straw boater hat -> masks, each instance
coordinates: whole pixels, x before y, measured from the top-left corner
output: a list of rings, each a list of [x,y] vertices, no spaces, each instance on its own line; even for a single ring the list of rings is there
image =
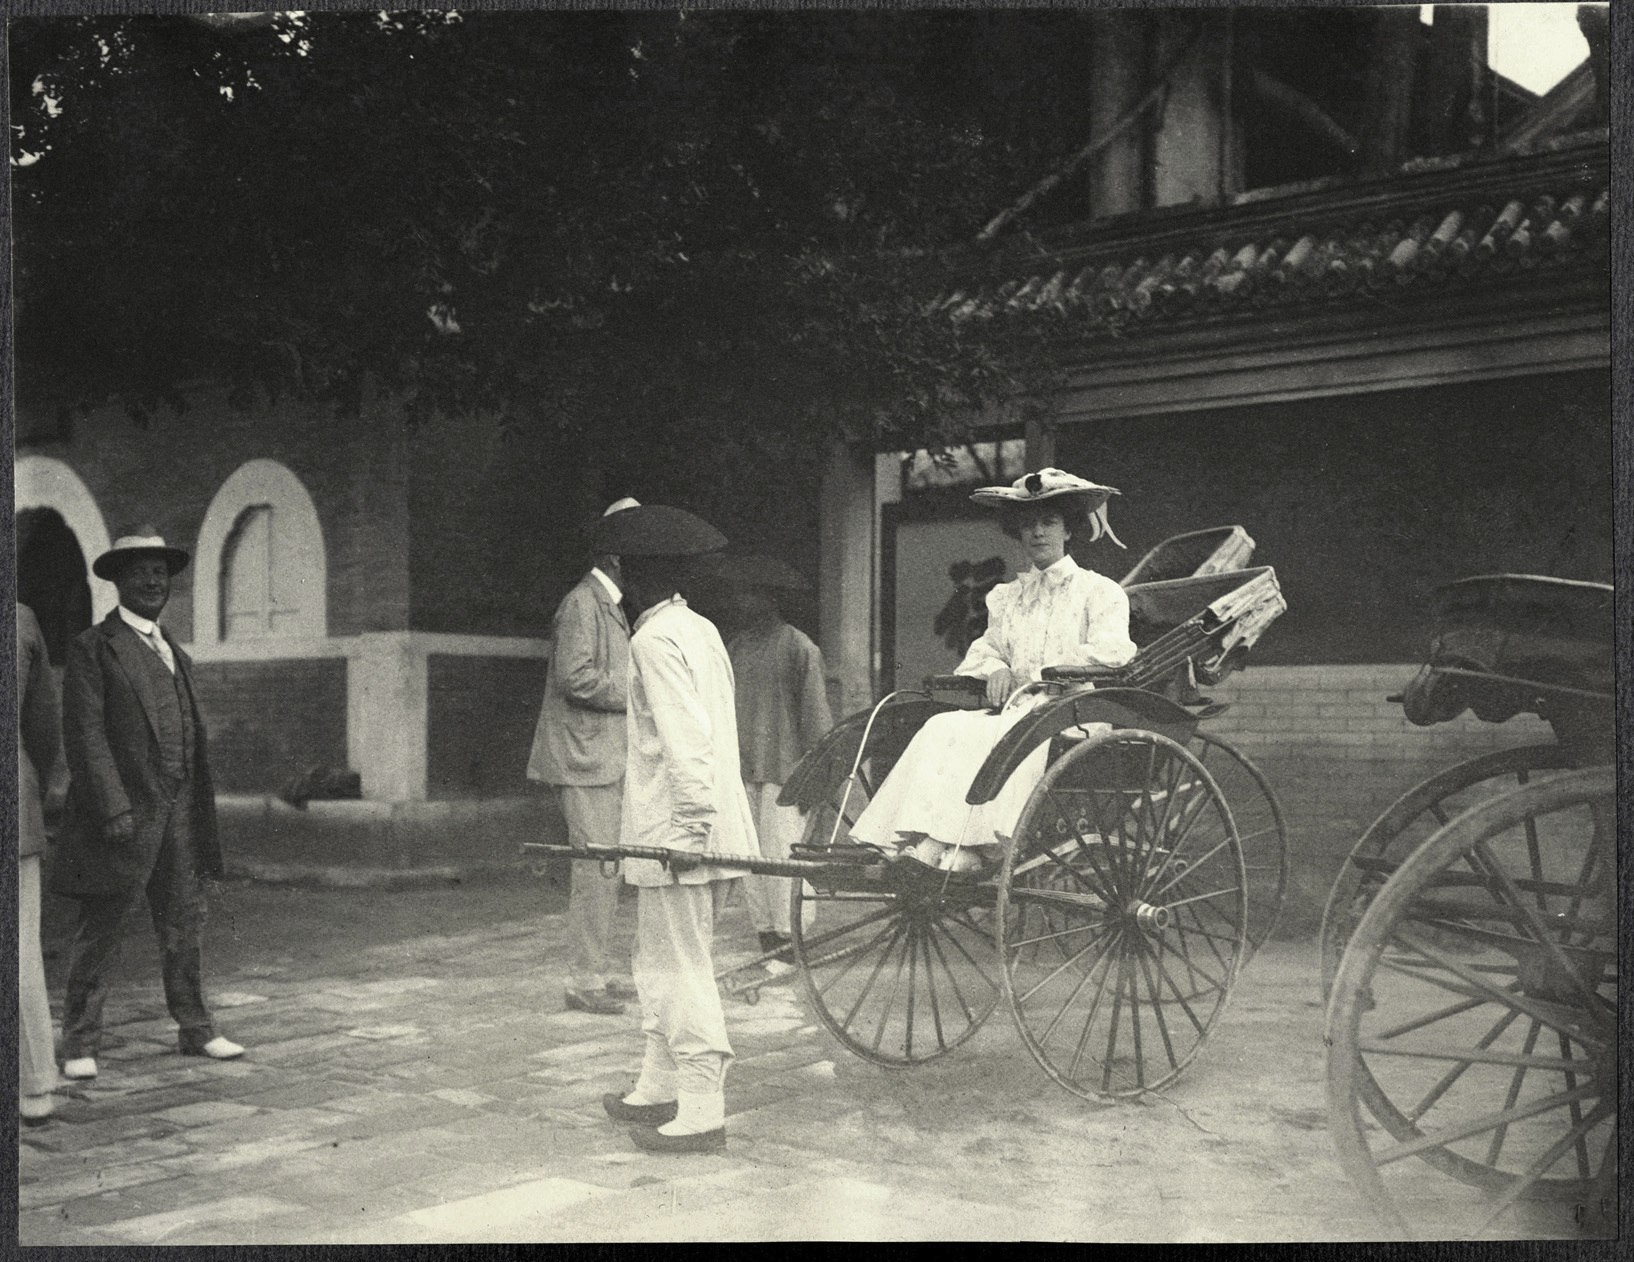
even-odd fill
[[[1092,543],[1104,535],[1121,548],[1125,547],[1113,532],[1107,519],[1107,503],[1110,497],[1121,493],[1117,488],[1097,484],[1055,468],[1047,468],[1025,475],[1008,486],[981,487],[971,495],[972,501],[987,507],[1012,509],[1049,502],[1061,507],[1071,505],[1085,515]]]
[[[110,548],[94,560],[91,570],[98,578],[115,582],[120,568],[127,558],[145,555],[160,555],[166,562],[170,574],[175,574],[187,566],[191,555],[185,550],[168,545],[152,524],[143,523],[129,528],[113,542]]]
[[[726,538],[711,525],[686,510],[670,506],[636,504],[604,515],[592,530],[591,540],[593,551],[624,556],[690,556],[713,552],[726,545]]]

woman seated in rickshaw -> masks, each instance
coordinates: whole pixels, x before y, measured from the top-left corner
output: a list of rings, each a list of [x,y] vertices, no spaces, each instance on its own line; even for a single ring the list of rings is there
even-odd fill
[[[1130,607],[1126,593],[1115,581],[1079,566],[1067,552],[1068,542],[1083,531],[1092,543],[1104,535],[1122,548],[1106,518],[1107,499],[1118,491],[1048,467],[1004,487],[986,487],[972,494],[973,501],[998,510],[1000,527],[1023,546],[1031,566],[1011,582],[996,586],[987,597],[988,625],[957,667],[955,673],[985,680],[985,696],[991,710],[958,710],[935,715],[920,728],[853,828],[854,840],[883,849],[895,860],[956,872],[981,872],[993,864],[1046,766],[1047,741],[1024,761],[993,800],[977,807],[964,801],[974,777],[997,741],[1043,698],[1040,690],[1023,690],[1049,665],[1125,665],[1137,654],[1129,633]]]

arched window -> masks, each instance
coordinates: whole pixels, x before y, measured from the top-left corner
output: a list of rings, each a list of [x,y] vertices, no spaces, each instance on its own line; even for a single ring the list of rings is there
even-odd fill
[[[199,534],[195,591],[195,643],[203,644],[271,638],[326,636],[326,561],[321,528],[310,494],[291,471],[273,460],[251,460],[229,477],[212,501]]]
[[[302,603],[308,598],[300,574],[289,558],[289,531],[280,529],[286,515],[269,504],[259,504],[242,511],[230,532],[221,556],[220,637],[230,640],[299,634],[303,623]]]

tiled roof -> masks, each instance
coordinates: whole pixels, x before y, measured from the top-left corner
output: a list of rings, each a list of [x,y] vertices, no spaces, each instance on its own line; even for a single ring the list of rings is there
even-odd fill
[[[1572,171],[1541,183],[1516,180],[1504,187],[1441,193],[1428,190],[1370,205],[1322,208],[1319,203],[1267,222],[1262,201],[1254,218],[1224,210],[1198,218],[1195,234],[1169,232],[1098,249],[1089,243],[990,272],[987,278],[948,288],[929,308],[959,322],[1044,314],[1087,323],[1086,333],[1135,331],[1144,326],[1216,319],[1302,305],[1365,301],[1371,297],[1451,292],[1508,277],[1596,269],[1608,277],[1608,177],[1602,168],[1595,177]]]

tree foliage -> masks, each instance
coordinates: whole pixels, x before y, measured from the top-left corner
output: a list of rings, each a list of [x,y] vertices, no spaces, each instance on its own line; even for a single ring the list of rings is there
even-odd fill
[[[283,13],[247,30],[224,30],[178,16],[14,20],[11,43],[18,373],[22,397],[52,409],[121,400],[138,416],[201,377],[231,380],[242,398],[293,391],[331,403],[344,421],[373,379],[417,418],[486,409],[582,443],[630,443],[668,427],[749,458],[811,451],[831,434],[901,448],[953,439],[973,409],[1016,398],[1041,368],[925,313],[948,249],[969,241],[994,210],[1083,141],[1087,116],[1083,15],[1066,12]]]

